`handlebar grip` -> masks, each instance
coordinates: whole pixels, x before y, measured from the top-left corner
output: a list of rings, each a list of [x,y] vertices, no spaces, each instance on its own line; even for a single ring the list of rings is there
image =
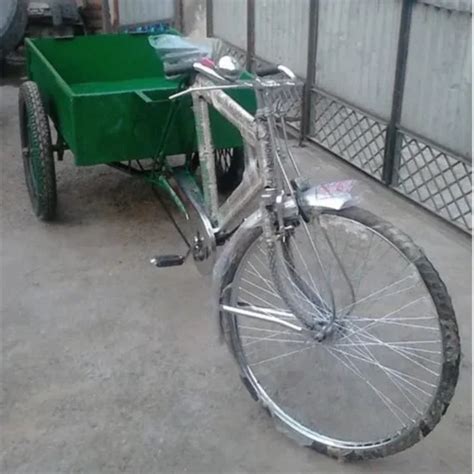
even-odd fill
[[[184,74],[188,74],[194,72],[195,72],[195,70],[192,63],[185,64],[187,63],[183,64],[177,64],[167,65],[164,67],[164,71],[166,76],[172,76]]]
[[[278,74],[282,72],[279,70],[279,66],[273,65],[274,66],[269,66],[260,68],[256,71],[256,75],[260,77],[261,77]]]

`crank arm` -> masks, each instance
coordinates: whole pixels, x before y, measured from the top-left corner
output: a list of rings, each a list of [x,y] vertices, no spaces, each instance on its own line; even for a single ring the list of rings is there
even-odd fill
[[[212,272],[216,256],[216,246],[215,231],[206,212],[202,194],[194,179],[184,167],[174,167],[170,176],[165,177],[161,175],[155,183],[169,195],[180,212],[172,213],[168,208],[165,202],[161,201],[165,209],[180,235],[186,243],[198,269],[201,274],[208,274]],[[165,258],[155,258],[152,263],[160,267],[180,265],[182,260],[180,256],[172,255]]]

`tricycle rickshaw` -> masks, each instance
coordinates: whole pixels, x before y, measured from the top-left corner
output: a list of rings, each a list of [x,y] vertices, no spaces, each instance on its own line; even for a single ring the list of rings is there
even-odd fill
[[[242,71],[232,56],[166,62],[167,49],[155,46],[162,40],[173,41],[174,31],[152,39],[142,35],[108,35],[57,40],[47,39],[27,40],[27,63],[29,79],[20,89],[20,114],[23,154],[27,183],[36,216],[47,221],[54,216],[56,197],[53,153],[60,158],[67,147],[73,152],[77,165],[107,164],[143,178],[172,197],[186,225],[177,225],[200,272],[213,274],[213,299],[220,330],[239,367],[242,381],[254,399],[260,401],[284,432],[303,444],[330,456],[350,460],[380,457],[408,448],[430,432],[446,411],[455,389],[459,369],[460,349],[456,318],[445,286],[424,253],[404,234],[385,221],[354,205],[350,181],[311,186],[302,174],[288,144],[284,101],[279,99],[279,91],[302,85],[286,66],[273,66],[252,74]],[[170,255],[152,259],[158,267],[182,264],[186,256]],[[48,116],[57,127],[57,142],[51,145]],[[184,155],[184,162],[174,167],[169,155]],[[224,248],[216,260],[218,245]]]

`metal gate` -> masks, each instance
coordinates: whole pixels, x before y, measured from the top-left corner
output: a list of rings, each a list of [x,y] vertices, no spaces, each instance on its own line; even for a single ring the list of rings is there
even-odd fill
[[[471,92],[471,33],[472,5],[470,0],[208,0],[208,33],[224,40],[245,59],[248,67],[253,68],[260,62],[284,63],[297,72],[306,82],[302,103],[297,105],[301,119],[298,123],[302,136],[317,143],[382,182],[462,229],[471,232],[472,203]]]

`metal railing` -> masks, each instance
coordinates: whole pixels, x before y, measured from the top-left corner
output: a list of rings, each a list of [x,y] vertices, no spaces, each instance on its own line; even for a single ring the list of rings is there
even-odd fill
[[[470,148],[471,117],[468,112],[471,83],[470,71],[471,11],[470,3],[462,0],[451,2],[444,0],[356,0],[341,2],[330,0],[278,0],[279,5],[263,0],[233,0],[246,14],[246,48],[228,44],[251,71],[260,62],[294,63],[298,58],[285,52],[288,57],[281,57],[282,42],[291,40],[298,25],[290,23],[301,20],[303,12],[309,18],[305,37],[299,36],[294,50],[306,53],[305,89],[300,97],[289,96],[288,100],[298,101],[292,109],[300,111],[294,119],[302,137],[316,143],[461,229],[470,233],[472,229],[472,158]],[[212,37],[217,23],[228,20],[213,16],[213,0],[207,0],[207,32]],[[271,51],[274,57],[258,57],[256,50]],[[275,48],[259,46],[259,40],[275,43]],[[219,37],[225,41],[226,25],[222,24]],[[415,115],[411,110],[418,103],[422,109]],[[278,25],[278,34],[271,30],[273,22]],[[256,22],[257,7],[262,23]],[[368,32],[363,31],[366,17]],[[270,16],[264,16],[267,7]]]

